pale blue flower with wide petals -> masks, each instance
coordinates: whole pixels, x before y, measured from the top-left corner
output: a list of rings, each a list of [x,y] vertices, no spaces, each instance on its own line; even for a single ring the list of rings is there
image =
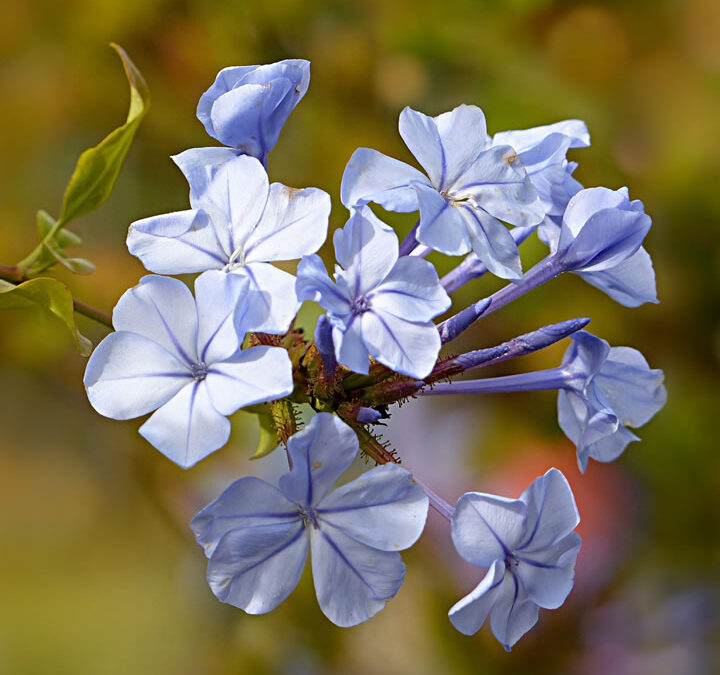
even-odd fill
[[[310,77],[310,62],[302,59],[288,59],[273,64],[232,67],[225,68],[219,72],[213,84],[200,98],[196,113],[209,135],[226,145],[258,158],[265,164],[267,155],[277,142],[280,133],[290,113],[303,97],[308,89]]]
[[[161,274],[176,274],[220,270],[248,278],[250,295],[244,326],[246,330],[281,333],[287,330],[300,305],[295,293],[295,277],[270,263],[296,259],[316,251],[326,239],[330,206],[329,194],[316,188],[297,189],[269,182],[267,174],[258,160],[248,156],[240,156],[220,164],[217,169],[180,162],[191,184],[191,209],[142,219],[131,224],[127,239],[128,250],[138,257],[149,271]]]
[[[296,289],[299,300],[315,300],[326,310],[332,326],[332,337],[337,361],[358,373],[368,373],[370,355],[396,372],[420,378],[426,376],[434,367],[441,345],[439,333],[431,319],[449,308],[451,301],[442,287],[432,264],[417,257],[398,256],[398,238],[365,206],[354,211],[344,228],[335,232],[334,241],[337,261],[334,284],[328,275],[323,262],[317,255],[303,257],[299,265]]]
[[[473,250],[492,273],[507,279],[518,279],[522,273],[518,247],[501,220],[516,226],[536,225],[542,221],[546,211],[516,151],[509,145],[491,146],[482,110],[474,106],[463,105],[436,117],[430,117],[406,107],[400,115],[399,131],[407,146],[426,171],[427,176],[411,166],[370,149],[360,148],[352,156],[345,170],[341,191],[342,201],[349,208],[374,201],[388,210],[404,212],[420,210],[420,219],[416,234],[418,242],[449,255],[461,255]]]
[[[517,500],[481,493],[465,493],[458,502],[451,523],[452,538],[458,553],[471,564],[488,569],[487,574],[474,590],[455,604],[449,611],[449,617],[456,629],[468,636],[477,632],[489,616],[493,634],[508,651],[538,621],[538,608],[553,609],[561,606],[572,589],[574,578],[574,569],[581,542],[579,535],[573,531],[579,523],[579,516],[572,492],[563,474],[554,468],[532,482]]]
[[[517,154],[520,161],[526,170],[548,215],[562,215],[570,198],[577,190],[573,190],[575,181],[569,175],[576,166],[569,164],[566,158],[567,151],[572,148],[582,148],[590,146],[590,137],[585,123],[580,120],[566,120],[557,123],[521,130],[515,130],[496,133],[492,139],[492,146],[511,146]]]
[[[667,393],[663,384],[664,374],[662,370],[650,368],[640,351],[627,347],[610,347],[607,342],[584,331],[579,331],[571,336],[573,342],[564,356],[562,368],[569,376],[564,387],[560,389],[558,397],[558,415],[559,423],[564,432],[577,446],[578,464],[584,472],[590,458],[603,462],[613,461],[622,453],[630,442],[640,440],[626,427],[639,427],[649,421],[666,403]]]
[[[227,443],[230,432],[229,415],[242,407],[283,397],[293,391],[292,367],[287,352],[279,347],[258,346],[240,350],[244,334],[236,332],[246,308],[248,280],[221,272],[206,272],[195,281],[195,299],[186,285],[176,279],[151,275],[144,278],[121,297],[112,313],[115,331],[101,341],[91,356],[86,369],[84,381],[90,403],[101,415],[120,420],[131,419],[155,411],[140,428],[140,434],[170,459],[186,469]]]
[[[293,469],[279,480],[279,489],[258,478],[248,477],[235,481],[217,499],[193,517],[191,527],[209,559],[207,577],[211,590],[220,600],[252,614],[265,614],[279,605],[296,588],[310,548],[315,591],[322,611],[336,626],[349,627],[367,620],[383,609],[387,601],[397,593],[406,570],[398,551],[413,546],[424,528],[429,499],[408,471],[394,464],[377,467],[333,491],[334,482],[349,468],[360,447],[355,432],[337,417],[323,412],[314,417],[307,428],[291,437],[287,446]]]

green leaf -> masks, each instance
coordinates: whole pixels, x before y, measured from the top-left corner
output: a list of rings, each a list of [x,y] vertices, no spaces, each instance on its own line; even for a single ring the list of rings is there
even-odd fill
[[[37,231],[40,239],[44,239],[56,225],[56,220],[44,210],[39,210],[36,217]],[[82,240],[77,234],[65,228],[56,233],[54,238],[58,245],[62,248],[69,246],[78,246],[82,244]]]
[[[92,350],[92,343],[79,332],[74,321],[73,299],[71,293],[65,285],[55,279],[44,277],[27,281],[18,285],[14,285],[7,282],[0,282],[0,309],[20,309],[38,307],[49,312],[61,320],[72,334],[79,352],[83,356],[89,356]]]
[[[121,47],[111,42],[112,47],[121,58],[130,87],[130,104],[126,122],[112,132],[98,145],[85,151],[79,158],[65,193],[59,223],[63,226],[74,219],[96,209],[109,198],[140,122],[147,112],[150,100],[148,88],[141,74]]]
[[[258,459],[268,455],[276,449],[280,444],[276,431],[270,404],[257,404],[243,409],[243,411],[257,415],[260,426],[260,433],[257,448],[251,459]]]

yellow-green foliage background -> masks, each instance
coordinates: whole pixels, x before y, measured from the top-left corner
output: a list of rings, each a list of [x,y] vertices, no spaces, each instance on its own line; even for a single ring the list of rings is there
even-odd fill
[[[670,675],[718,672],[718,594],[720,586],[720,445],[717,440],[719,331],[720,5],[713,0],[553,1],[270,0],[263,2],[188,0],[4,0],[0,7],[0,264],[14,264],[34,245],[34,213],[42,207],[57,215],[64,187],[78,154],[123,121],[128,89],[109,40],[122,44],[145,75],[154,99],[110,202],[74,227],[85,239],[84,253],[99,268],[91,278],[60,275],[82,299],[107,310],[144,272],[124,247],[127,225],[136,218],[187,207],[187,185],[167,156],[193,146],[213,144],[194,116],[196,102],[221,67],[303,57],[313,61],[310,91],[288,122],[270,159],[270,177],[293,186],[320,186],[333,196],[332,228],[342,225],[346,214],[337,197],[344,164],[357,146],[368,146],[411,161],[396,131],[398,113],[406,104],[435,115],[465,101],[483,107],[491,132],[578,117],[587,121],[594,141],[591,149],[573,151],[582,183],[629,187],[655,220],[646,244],[655,261],[661,304],[626,310],[576,277],[558,279],[472,329],[458,347],[488,346],[546,323],[588,314],[592,330],[612,342],[636,347],[666,372],[670,402],[617,463],[577,474],[571,445],[557,428],[553,393],[435,400],[394,433],[397,449],[412,458],[412,445],[434,428],[433,448],[407,464],[421,473],[447,474],[442,489],[449,500],[466,490],[505,490],[513,496],[552,463],[564,468],[577,490],[584,526],[577,587],[564,608],[542,614],[539,626],[507,656],[485,628],[473,639],[454,632],[445,611],[481,577],[455,564],[446,530],[435,518],[420,544],[406,554],[407,582],[382,614],[356,629],[338,630],[319,613],[308,574],[288,601],[267,617],[252,617],[216,601],[204,583],[204,558],[185,525],[193,513],[234,477],[264,468],[247,462],[256,433],[252,417],[238,413],[230,445],[187,473],[175,467],[136,435],[137,421],[119,423],[99,417],[89,408],[81,382],[85,364],[58,323],[33,314],[5,312],[0,323],[0,673],[45,675],[287,673],[548,673]],[[562,346],[499,369],[498,373],[554,366],[562,356]],[[498,286],[485,279],[455,294],[460,307]],[[97,341],[105,330],[80,316],[81,329]],[[526,265],[541,256],[541,246],[531,241],[523,248]],[[401,232],[410,221],[394,218]],[[443,272],[450,260],[436,258]]]

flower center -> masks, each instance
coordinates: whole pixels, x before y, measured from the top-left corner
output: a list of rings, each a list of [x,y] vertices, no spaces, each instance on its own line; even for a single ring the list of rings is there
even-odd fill
[[[366,297],[361,295],[353,300],[351,307],[351,310],[354,315],[360,315],[364,313],[370,309],[370,301]]]
[[[205,379],[208,373],[208,369],[207,365],[203,362],[195,364],[191,364],[191,372],[194,379],[198,381],[201,381]]]
[[[510,553],[505,557],[505,566],[507,570],[512,571],[513,568],[517,568],[519,565],[519,560],[514,554]]]
[[[310,525],[318,529],[317,512],[311,507],[298,508],[298,514],[302,517],[305,528]]]

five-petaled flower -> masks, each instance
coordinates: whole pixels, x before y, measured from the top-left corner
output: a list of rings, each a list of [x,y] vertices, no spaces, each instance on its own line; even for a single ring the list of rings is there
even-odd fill
[[[207,272],[195,281],[196,298],[180,280],[149,274],[120,298],[113,312],[115,330],[98,345],[88,363],[84,380],[90,402],[99,413],[110,418],[124,420],[155,412],[140,428],[140,434],[175,463],[188,468],[227,442],[230,432],[228,416],[242,407],[283,397],[293,392],[293,383],[290,360],[286,351],[278,347],[258,346],[240,350],[244,332],[237,334],[247,303],[247,280],[218,272]]]
[[[337,361],[358,373],[368,373],[368,355],[397,372],[416,377],[425,377],[435,364],[441,346],[439,332],[431,319],[446,310],[452,303],[440,284],[434,266],[421,258],[406,256],[398,257],[398,238],[366,206],[354,210],[346,226],[334,234],[336,256],[340,265],[336,267],[334,284],[331,280],[319,255],[305,256],[298,267],[297,292],[299,300],[315,300],[328,311]]]
[[[561,606],[572,589],[575,563],[580,547],[580,537],[573,531],[579,523],[579,516],[571,489],[562,473],[556,469],[551,469],[536,480],[516,500],[475,492],[467,493],[460,498],[452,518],[452,538],[458,553],[472,565],[489,569],[479,585],[450,609],[449,616],[455,628],[467,635],[477,632],[489,615],[493,633],[508,651],[538,620],[538,608],[554,609]]]
[[[314,417],[306,429],[290,437],[288,451],[293,464],[290,472],[280,478],[279,489],[255,477],[245,477],[233,483],[218,498],[195,516],[191,526],[209,558],[207,580],[216,597],[253,615],[269,612],[282,602],[296,586],[304,568],[309,547],[312,553],[312,571],[318,602],[323,612],[336,626],[352,626],[371,618],[397,593],[406,570],[398,551],[412,546],[423,531],[429,502],[424,490],[414,482],[410,473],[394,464],[377,467],[333,491],[333,484],[350,466],[359,449],[356,433],[336,416],[322,412]]]

